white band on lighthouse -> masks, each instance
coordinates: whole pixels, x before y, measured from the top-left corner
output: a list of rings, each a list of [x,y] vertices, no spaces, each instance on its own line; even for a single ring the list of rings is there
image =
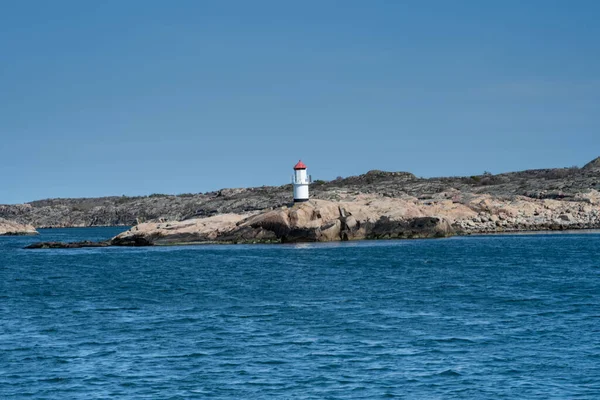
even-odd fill
[[[309,185],[311,180],[309,175],[307,173],[307,168],[305,164],[300,161],[294,166],[294,174],[292,177],[293,190],[294,198],[294,202],[303,202],[309,200]]]

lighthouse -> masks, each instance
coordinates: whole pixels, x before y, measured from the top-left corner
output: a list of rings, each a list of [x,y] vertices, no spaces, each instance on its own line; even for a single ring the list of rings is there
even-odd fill
[[[307,175],[307,166],[300,160],[294,167],[294,174],[292,178],[294,202],[304,202],[309,200],[309,185],[311,182],[311,177]]]

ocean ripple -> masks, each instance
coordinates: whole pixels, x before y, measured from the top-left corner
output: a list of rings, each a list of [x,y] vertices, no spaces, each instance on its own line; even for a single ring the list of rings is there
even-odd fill
[[[600,324],[600,234],[557,234],[471,237],[434,240],[367,242],[331,245],[273,246],[222,246],[24,251],[20,249],[38,237],[0,238],[0,398],[191,398],[236,399],[476,398],[539,399],[557,398],[600,399]],[[41,230],[42,240],[99,240],[119,232],[113,228]]]

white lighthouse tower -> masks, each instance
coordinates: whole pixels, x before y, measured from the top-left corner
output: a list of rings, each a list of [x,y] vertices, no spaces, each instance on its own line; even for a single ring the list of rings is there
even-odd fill
[[[294,167],[294,174],[292,177],[293,190],[294,198],[294,202],[304,202],[309,200],[309,185],[311,182],[311,177],[307,173],[307,166],[300,160]]]

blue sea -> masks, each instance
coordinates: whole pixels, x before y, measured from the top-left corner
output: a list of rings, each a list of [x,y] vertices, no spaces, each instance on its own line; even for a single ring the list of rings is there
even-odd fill
[[[124,228],[44,229],[39,237],[0,237],[0,398],[73,399],[129,398],[134,399],[383,399],[600,399],[600,234],[590,233],[480,236],[427,240],[349,242],[328,244],[75,249],[69,250],[22,250],[23,246],[38,240],[102,240],[119,233]]]

